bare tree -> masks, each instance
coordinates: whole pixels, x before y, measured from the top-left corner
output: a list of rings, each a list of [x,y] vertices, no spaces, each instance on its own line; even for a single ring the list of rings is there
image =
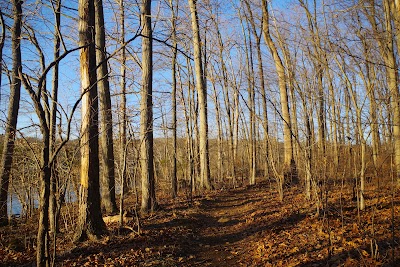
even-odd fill
[[[2,82],[1,80],[3,68],[3,51],[6,35],[6,26],[4,20],[3,14],[0,9],[0,23],[1,27],[0,52],[0,89],[1,91]],[[1,92],[0,94],[0,101],[1,99]]]
[[[254,186],[255,182],[257,165],[256,142],[256,138],[255,131],[256,133],[255,124],[255,82],[254,73],[253,52],[252,37],[250,33],[250,30],[245,27],[243,19],[239,9],[239,16],[241,19],[241,23],[242,31],[244,39],[245,61],[246,65],[245,71],[246,75],[248,96],[248,100],[246,105],[249,110],[249,115],[250,119],[248,135],[249,143],[249,184]]]
[[[151,16],[151,0],[143,0],[141,5],[142,49],[142,76],[141,99],[141,119],[140,121],[141,159],[142,195],[141,211],[144,213],[154,210],[157,206],[155,191],[154,166],[153,151],[153,117],[152,88],[153,60],[152,39]]]
[[[0,225],[4,225],[8,223],[7,201],[11,167],[13,158],[14,144],[17,131],[17,121],[19,108],[21,84],[21,81],[19,77],[19,73],[22,72],[21,53],[21,37],[22,15],[22,0],[13,0],[13,14],[14,24],[12,28],[12,57],[13,63],[11,75],[10,96],[6,126],[3,149],[0,166]]]
[[[399,8],[398,0],[395,6],[397,10],[393,10],[393,1],[383,0],[383,4],[385,15],[385,37],[383,47],[386,48],[385,55],[385,62],[387,66],[387,82],[389,87],[391,99],[391,104],[393,115],[393,128],[394,150],[394,162],[396,171],[397,181],[398,186],[400,186],[400,100],[399,83],[398,64],[396,60],[394,44],[395,42],[394,38],[393,21],[395,22],[395,28],[400,26],[398,21],[399,15],[395,13]],[[399,35],[398,28],[397,29],[397,35],[398,40],[400,39]],[[399,43],[397,43],[398,47],[400,47]]]
[[[59,63],[58,60],[53,69],[53,74],[52,89],[51,98],[50,121],[50,149],[54,152],[56,145],[56,127],[58,98],[59,80]],[[51,168],[50,195],[49,209],[50,227],[51,230],[55,235],[58,230],[58,218],[61,207],[58,206],[57,199],[57,179],[58,181],[56,166],[56,160]],[[54,60],[60,57],[61,35],[61,0],[57,0],[55,4],[54,11],[55,15],[54,38]],[[63,196],[58,196],[61,198]]]
[[[316,72],[318,89],[318,105],[319,103],[318,112],[318,139],[319,151],[321,156],[325,156],[325,138],[326,124],[325,120],[326,118],[325,97],[323,84],[324,67],[323,63],[325,62],[324,57],[326,56],[323,49],[321,40],[319,27],[316,16],[313,16],[309,9],[308,3],[303,0],[299,0],[300,4],[306,12],[309,30],[311,35],[311,41],[313,49],[312,53],[313,53],[314,60],[312,60]],[[316,15],[316,11],[317,7],[315,0],[313,6],[313,14]]]
[[[394,153],[394,162],[397,175],[397,181],[400,185],[400,110],[399,103],[400,99],[400,95],[398,86],[399,80],[397,69],[398,67],[395,54],[393,32],[393,14],[391,11],[391,5],[392,1],[384,0],[382,1],[383,5],[384,17],[382,28],[378,24],[376,16],[376,4],[374,0],[368,0],[369,5],[364,5],[364,11],[371,25],[374,34],[378,42],[380,51],[385,65],[387,83],[390,94],[390,101],[393,117],[393,127]]]
[[[78,227],[76,235],[76,240],[94,239],[104,233],[106,228],[101,212],[100,193],[99,170],[98,117],[98,103],[96,65],[95,34],[95,10],[94,1],[88,0],[79,0],[79,45],[85,47],[80,50],[80,66],[82,94],[82,106],[81,145],[81,176],[79,196],[79,210]]]
[[[171,18],[172,38],[173,46],[172,51],[173,55],[171,65],[172,63],[172,113],[173,111],[172,117],[173,143],[172,176],[171,182],[172,196],[174,199],[177,195],[178,186],[177,175],[177,97],[177,70],[176,72],[177,64],[177,47],[176,24],[176,13],[178,9],[178,1],[174,2],[173,0],[169,0],[169,4],[171,11]]]
[[[125,11],[124,0],[118,0],[120,15],[119,21],[121,27],[120,32],[119,42],[121,46],[120,73],[120,110],[118,118],[119,118],[119,145],[120,155],[119,168],[121,171],[120,175],[121,179],[121,188],[126,188],[126,160],[125,162],[126,155],[125,151],[127,146],[127,128],[128,122],[127,115],[126,80],[126,58],[125,35]],[[121,190],[120,209],[120,213],[123,214],[123,197],[125,192]],[[136,187],[136,183],[134,186]]]
[[[268,10],[268,4],[266,0],[262,0],[263,24],[263,32],[265,41],[267,44],[274,59],[276,69],[278,76],[280,96],[281,107],[282,111],[281,115],[283,122],[284,148],[284,164],[286,174],[294,181],[292,182],[297,182],[296,165],[295,161],[293,157],[292,132],[287,90],[285,69],[275,44],[271,36],[269,22],[270,18]]]
[[[96,58],[99,65],[97,72],[97,76],[99,80],[97,84],[99,93],[99,99],[101,116],[100,125],[100,135],[99,139],[101,148],[100,153],[102,165],[101,180],[101,201],[102,205],[105,209],[106,213],[112,214],[117,212],[117,208],[115,196],[115,179],[114,156],[113,131],[113,125],[111,105],[111,101],[108,68],[107,52],[105,42],[105,30],[103,8],[102,0],[95,0],[96,35]]]
[[[201,44],[199,26],[197,9],[196,0],[188,0],[190,9],[193,38],[194,59],[195,63],[196,81],[196,88],[198,97],[199,105],[200,127],[199,145],[200,163],[200,186],[203,188],[210,189],[211,187],[210,177],[209,160],[208,133],[207,103],[207,89],[205,84],[205,80],[202,60],[201,51]]]
[[[245,2],[249,16],[248,20],[250,24],[252,33],[255,39],[255,42],[257,54],[257,60],[258,74],[260,85],[260,89],[262,108],[262,125],[264,129],[264,147],[266,155],[265,157],[264,174],[268,179],[269,173],[269,166],[268,162],[269,144],[268,121],[267,98],[265,82],[263,62],[261,44],[262,30],[259,34],[257,31],[257,27],[254,15],[249,1],[245,1]]]

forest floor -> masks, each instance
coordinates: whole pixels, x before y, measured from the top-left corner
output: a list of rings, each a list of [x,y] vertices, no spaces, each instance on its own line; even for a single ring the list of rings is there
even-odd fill
[[[174,200],[162,200],[160,210],[140,219],[140,234],[136,232],[137,226],[135,219],[126,224],[136,231],[118,232],[117,223],[109,224],[110,234],[100,240],[74,244],[67,234],[61,233],[57,243],[57,251],[56,266],[242,266],[400,266],[400,230],[400,197],[390,191],[389,187],[378,190],[370,185],[366,193],[367,207],[365,211],[359,212],[352,198],[351,188],[336,186],[334,192],[322,189],[323,206],[316,217],[316,205],[305,200],[303,191],[298,187],[286,188],[283,202],[279,201],[276,191],[271,190],[268,183],[263,182],[256,185],[228,190],[219,190],[208,193],[201,197],[195,197],[190,202],[185,196]],[[31,230],[33,235],[33,228],[23,224],[18,225],[0,228],[0,266],[31,266],[35,259],[34,250],[26,241],[14,237],[16,241],[10,237]],[[25,242],[21,245],[13,244]]]

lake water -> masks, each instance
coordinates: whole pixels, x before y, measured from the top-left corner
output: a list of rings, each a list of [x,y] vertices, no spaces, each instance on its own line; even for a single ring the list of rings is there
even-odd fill
[[[12,197],[9,197],[7,205],[8,205],[8,211],[9,215],[21,215],[22,211],[22,206],[16,194],[13,194]],[[67,190],[65,198],[66,203],[71,203],[76,201],[76,195],[74,191],[68,190]],[[35,208],[38,208],[39,204],[38,196],[36,193],[34,196],[34,204]]]

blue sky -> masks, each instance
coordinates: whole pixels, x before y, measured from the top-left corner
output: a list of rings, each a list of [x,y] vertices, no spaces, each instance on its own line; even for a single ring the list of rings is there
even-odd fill
[[[46,63],[49,64],[53,59],[52,37],[53,27],[53,12],[45,0],[41,6],[34,0],[27,0],[24,4],[24,12],[29,23],[34,27],[40,44],[46,56]],[[169,53],[170,49],[164,45],[154,42],[155,49],[154,64],[155,68],[154,77],[154,84],[155,126],[161,125],[159,105],[163,105],[163,111],[169,113],[170,107],[169,103],[170,97],[168,93],[170,89],[170,65],[161,67],[165,63],[169,64],[168,59],[163,58],[156,52]],[[80,92],[78,51],[64,58],[60,65],[60,103],[68,114],[72,106],[77,100]],[[62,29],[67,50],[77,46],[77,0],[62,1],[67,8],[63,8]],[[128,82],[129,88],[128,103],[133,113],[137,115],[139,98],[138,93],[140,85],[140,67],[132,60],[132,56],[128,54]],[[220,9],[221,19],[226,22],[222,24],[223,38],[231,38],[231,35],[236,35],[240,44],[240,26],[237,21],[237,12],[233,9],[231,4],[225,4],[221,1]],[[35,77],[40,73],[37,54],[35,49],[25,38],[22,42],[22,54],[24,71]],[[37,119],[30,100],[23,87],[18,127],[22,128],[37,123]],[[119,26],[115,22],[118,15],[118,7],[114,0],[104,1],[106,21],[106,30],[108,35],[113,36],[119,32]],[[153,13],[156,21],[155,36],[161,38],[165,38],[165,30],[164,25],[168,23],[169,13],[160,8],[160,1],[153,1]],[[138,10],[136,6],[128,7],[131,1],[127,1],[126,22],[126,39],[131,38],[138,28]],[[6,75],[3,75],[0,104],[0,134],[3,130],[3,121],[5,120],[9,85]],[[113,94],[119,94],[119,64],[117,58],[109,61],[113,71],[110,80]],[[290,0],[272,2],[273,7],[286,11],[289,7]],[[11,68],[10,58],[11,54],[9,40],[5,46],[4,52],[7,68]],[[129,51],[133,53],[139,53],[138,61],[140,58],[140,38],[131,44]],[[37,127],[30,127],[23,130],[24,134],[31,136],[39,136],[40,132]],[[80,122],[78,108],[73,134],[77,138]],[[209,110],[210,122],[214,120],[214,110],[213,103],[209,99]],[[115,40],[109,40],[110,47],[107,52],[112,52],[116,47]],[[183,1],[180,7],[183,13],[187,13],[187,2]],[[51,90],[51,81],[52,77],[51,72],[48,76],[47,90]],[[118,97],[113,97],[114,107],[118,102]],[[190,27],[182,30],[190,35]],[[7,18],[7,24],[11,27],[12,21]],[[133,121],[137,124],[139,118],[134,116]],[[239,5],[239,1],[232,1],[235,6]],[[214,133],[215,127],[210,127],[210,132]],[[9,4],[2,2],[1,7]],[[268,57],[268,51],[264,54]],[[67,118],[63,117],[64,123]],[[33,14],[30,10],[35,10]],[[255,14],[261,12],[257,10]],[[167,119],[170,117],[168,113]]]

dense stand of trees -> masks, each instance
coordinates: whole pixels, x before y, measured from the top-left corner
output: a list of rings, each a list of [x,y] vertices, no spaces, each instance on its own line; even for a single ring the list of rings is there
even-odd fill
[[[117,203],[122,215],[124,194],[135,194],[143,213],[156,211],[158,192],[163,191],[175,198],[181,193],[196,194],[219,187],[235,187],[241,184],[255,184],[257,179],[268,180],[283,199],[285,186],[297,184],[303,188],[307,201],[319,202],[318,187],[321,183],[355,179],[360,211],[368,205],[364,198],[366,178],[372,178],[378,185],[393,175],[395,182],[400,185],[400,95],[399,91],[400,3],[388,0],[339,1],[293,0],[283,1],[249,0],[240,1],[182,0],[156,1],[144,0],[139,3],[120,0],[105,3],[100,0],[60,1],[27,1],[13,0],[0,3],[0,119],[1,123],[0,202],[0,225],[7,225],[9,218],[8,201],[15,194],[22,204],[22,214],[31,215],[35,194],[39,200],[38,254],[37,259],[38,266],[48,266],[55,255],[50,255],[50,241],[56,241],[60,211],[67,192],[74,192],[79,204],[76,236],[78,240],[97,237],[107,231],[101,215],[118,213]]]

